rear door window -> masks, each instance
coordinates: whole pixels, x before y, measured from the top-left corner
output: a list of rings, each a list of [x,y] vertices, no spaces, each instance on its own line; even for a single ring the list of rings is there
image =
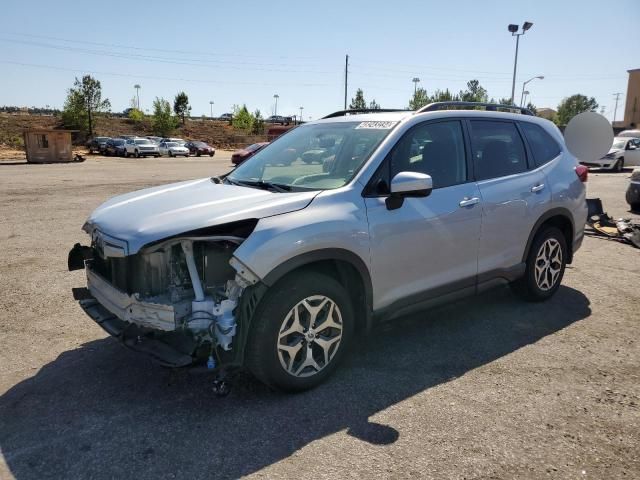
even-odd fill
[[[473,120],[469,122],[471,126],[471,138],[476,176],[476,180],[483,180],[511,175],[527,171],[527,164],[526,153],[523,141],[515,124],[511,122],[478,120]]]
[[[561,151],[560,147],[556,141],[542,128],[538,125],[527,122],[519,122],[531,150],[536,167],[539,167],[547,163],[559,155]]]

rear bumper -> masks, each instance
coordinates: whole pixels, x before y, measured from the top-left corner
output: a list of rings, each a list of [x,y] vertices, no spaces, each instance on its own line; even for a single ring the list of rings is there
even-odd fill
[[[192,355],[185,352],[194,349],[188,337],[184,335],[183,348],[179,348],[161,340],[153,332],[122,320],[118,318],[98,302],[87,289],[80,289],[74,292],[74,296],[83,298],[78,303],[88,316],[110,335],[116,338],[125,346],[135,351],[148,355],[159,364],[170,367],[185,367],[195,362]]]

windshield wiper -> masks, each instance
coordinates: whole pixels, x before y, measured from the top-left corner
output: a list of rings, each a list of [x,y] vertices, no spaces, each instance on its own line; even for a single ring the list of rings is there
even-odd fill
[[[224,179],[234,185],[246,186],[253,187],[275,191],[281,193],[285,192],[289,192],[292,190],[291,186],[284,184],[275,183],[263,181],[237,180],[228,177]]]

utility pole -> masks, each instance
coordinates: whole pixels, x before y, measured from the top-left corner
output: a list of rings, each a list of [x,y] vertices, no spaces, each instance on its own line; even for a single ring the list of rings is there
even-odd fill
[[[615,96],[615,104],[614,111],[613,122],[611,123],[615,123],[616,119],[617,109],[619,98],[622,93],[618,92],[611,95]]]
[[[210,105],[210,118],[213,118],[212,110],[214,102],[214,101],[211,100],[209,103]]]
[[[344,110],[348,109],[347,108],[347,98],[348,78],[348,63],[349,57],[350,56],[346,55],[345,62],[345,73],[344,94]]]
[[[303,111],[304,107],[302,106],[299,107],[300,111],[300,123],[302,123],[303,117]]]
[[[277,112],[278,100],[279,96],[278,94],[274,94],[273,98],[275,99],[275,103],[274,116],[277,116]]]
[[[414,99],[417,92],[417,85],[419,81],[420,83],[420,78],[416,77],[415,76],[412,80],[412,81],[414,84]]]

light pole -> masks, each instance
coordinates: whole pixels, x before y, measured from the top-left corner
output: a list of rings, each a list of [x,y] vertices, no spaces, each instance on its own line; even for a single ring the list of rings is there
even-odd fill
[[[300,111],[300,123],[302,123],[303,119],[303,111],[304,107],[302,106],[299,107]]]
[[[514,105],[515,86],[517,66],[519,39],[520,36],[525,34],[527,30],[528,30],[532,27],[533,23],[529,22],[524,22],[521,33],[518,33],[519,25],[513,24],[509,24],[508,27],[509,32],[511,32],[512,36],[517,36],[516,45],[514,65],[512,86],[511,99],[511,104]]]
[[[278,94],[274,94],[273,98],[275,99],[275,105],[274,112],[274,116],[277,116],[277,112],[278,100],[279,96]]]
[[[415,76],[412,80],[412,81],[414,84],[414,99],[417,92],[417,85],[419,81],[420,83],[420,78],[416,77]]]
[[[134,87],[136,90],[136,105],[137,110],[140,110],[139,95],[139,89],[142,87],[138,84],[135,84]]]
[[[213,118],[212,110],[214,102],[214,101],[210,100],[212,101],[209,101],[210,107],[210,118]]]
[[[528,91],[524,91],[523,94],[524,98],[524,102],[526,102],[526,97],[531,93]],[[520,105],[522,106],[525,104],[523,103]]]
[[[544,79],[544,76],[540,75],[541,76],[536,76],[524,82],[523,82],[521,98],[520,105],[522,107],[524,107],[524,102],[523,98],[525,93],[525,86],[530,82],[535,79]]]

